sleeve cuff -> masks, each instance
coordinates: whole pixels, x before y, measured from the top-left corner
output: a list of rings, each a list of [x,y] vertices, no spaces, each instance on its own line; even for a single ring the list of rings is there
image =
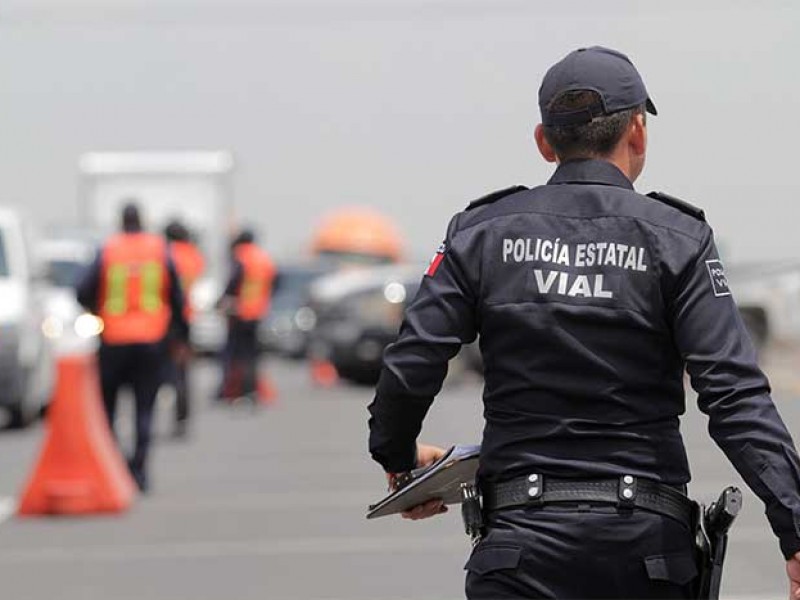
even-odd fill
[[[792,559],[800,550],[800,537],[796,536],[788,536],[780,539],[780,547],[785,559],[788,560]]]

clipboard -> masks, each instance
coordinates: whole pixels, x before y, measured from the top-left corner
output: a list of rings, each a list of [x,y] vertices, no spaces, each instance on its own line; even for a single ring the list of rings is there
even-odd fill
[[[481,445],[457,445],[450,448],[441,458],[431,465],[411,472],[411,480],[402,487],[374,504],[368,507],[367,519],[373,519],[402,512],[433,499],[442,499],[446,505],[461,503],[461,485],[465,483],[474,483],[478,466]]]

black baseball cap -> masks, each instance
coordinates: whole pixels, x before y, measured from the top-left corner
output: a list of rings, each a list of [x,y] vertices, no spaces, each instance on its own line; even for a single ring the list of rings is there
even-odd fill
[[[595,117],[608,115],[644,104],[648,113],[656,115],[657,111],[636,68],[627,56],[615,50],[599,46],[587,47],[572,52],[550,68],[545,75],[539,90],[539,103],[543,125],[548,126],[588,124]],[[547,108],[553,100],[566,91],[590,90],[597,92],[600,97],[600,103],[568,113],[550,114]]]

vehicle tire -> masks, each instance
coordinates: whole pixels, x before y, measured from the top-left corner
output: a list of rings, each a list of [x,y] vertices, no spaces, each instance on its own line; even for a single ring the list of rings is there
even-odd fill
[[[40,413],[38,407],[34,406],[30,398],[21,398],[19,403],[15,406],[9,409],[9,428],[14,429],[23,429],[29,426],[36,420]]]
[[[16,387],[16,393],[19,399],[13,405],[9,407],[9,428],[14,429],[24,429],[37,420],[41,413],[41,408],[43,404],[43,398],[38,398],[34,396],[35,391],[30,378],[36,374],[27,369],[22,366],[19,371],[21,378]]]

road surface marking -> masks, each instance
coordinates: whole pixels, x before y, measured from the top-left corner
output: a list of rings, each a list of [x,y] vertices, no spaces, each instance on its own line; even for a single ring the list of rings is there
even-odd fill
[[[187,511],[198,512],[213,510],[276,510],[289,509],[305,510],[321,508],[362,508],[365,515],[368,502],[377,500],[381,493],[380,489],[372,489],[359,491],[326,491],[322,493],[296,492],[261,492],[225,495],[198,498],[186,496],[161,499],[155,498],[147,503],[147,512],[178,512],[184,515]]]
[[[202,558],[218,558],[232,556],[256,556],[260,557],[314,555],[366,554],[406,552],[415,553],[430,551],[438,552],[445,550],[469,552],[469,540],[463,535],[440,537],[414,537],[390,539],[378,536],[349,538],[333,537],[318,538],[262,539],[243,541],[229,541],[201,540],[189,542],[100,545],[81,548],[74,546],[65,547],[57,546],[22,549],[10,549],[0,552],[0,564],[36,562],[41,563],[48,562],[63,563],[89,561],[108,562],[123,562],[133,560],[161,560],[171,558],[195,559]]]
[[[432,537],[428,536],[390,537],[375,535],[355,537],[315,537],[272,539],[263,538],[237,541],[201,540],[181,542],[73,546],[56,546],[21,549],[11,548],[0,550],[0,564],[35,562],[53,562],[60,563],[86,561],[111,562],[135,560],[161,560],[169,558],[186,559],[256,556],[261,557],[285,556],[353,554],[373,554],[407,552],[415,553],[433,551],[462,551],[466,557],[469,551],[469,542],[465,535],[456,535]],[[763,527],[742,527],[737,532],[736,540],[738,545],[753,540],[762,541],[764,536]]]

